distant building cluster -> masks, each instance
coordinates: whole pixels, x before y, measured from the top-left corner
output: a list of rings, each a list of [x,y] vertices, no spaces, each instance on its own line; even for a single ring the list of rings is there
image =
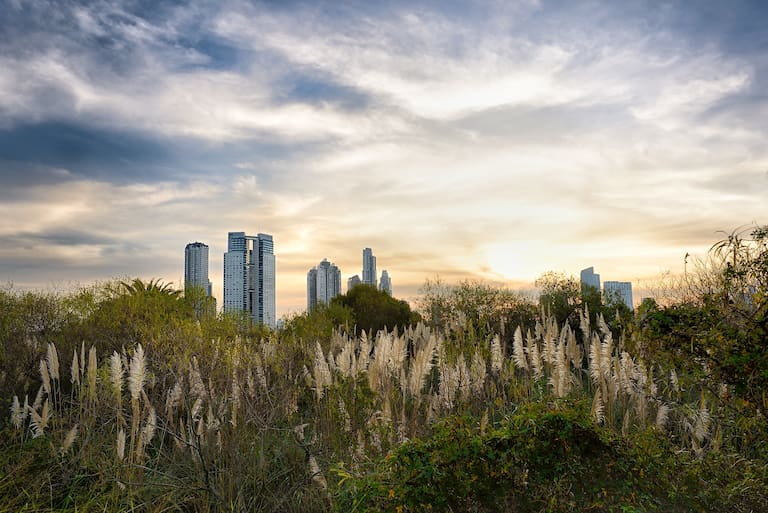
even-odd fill
[[[223,298],[223,312],[244,312],[252,321],[272,327],[276,327],[275,270],[274,239],[271,235],[262,233],[252,236],[242,232],[228,232],[227,250],[224,254]],[[311,310],[320,304],[328,304],[332,298],[341,294],[342,273],[335,264],[324,258],[318,265],[310,269],[307,275],[307,309]],[[194,288],[202,290],[206,296],[213,297],[213,286],[208,277],[209,261],[209,246],[201,242],[193,242],[185,246],[185,268],[184,281],[186,290]],[[376,258],[370,248],[363,248],[362,281],[357,274],[347,280],[347,292],[359,284],[373,285],[391,296],[392,292],[391,278],[386,270],[382,271],[381,278],[377,282]]]
[[[319,265],[309,270],[307,277],[307,307],[309,311],[321,303],[329,303],[332,298],[341,294],[341,273],[338,267],[324,259]],[[371,248],[364,248],[362,255],[362,279],[356,274],[347,279],[347,293],[356,286],[363,284],[376,287],[392,296],[392,284],[387,270],[382,270],[381,279],[377,281],[376,259]]]
[[[619,299],[631,310],[633,310],[633,301],[632,286],[631,282],[611,281],[606,281],[603,283],[602,294],[604,299]],[[580,271],[580,279],[582,290],[585,291],[589,287],[593,288],[600,292],[601,290],[600,275],[594,272],[594,267],[589,267]]]
[[[307,277],[307,309],[310,310],[314,308],[319,304],[328,304],[332,298],[341,294],[341,272],[337,266],[324,259],[316,266],[309,270]]]

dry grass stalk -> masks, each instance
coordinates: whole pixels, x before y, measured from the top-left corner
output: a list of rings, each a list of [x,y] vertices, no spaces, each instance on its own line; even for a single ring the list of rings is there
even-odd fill
[[[45,360],[40,360],[39,369],[44,389],[47,396],[51,397],[51,382],[49,373],[48,366]]]
[[[48,399],[46,399],[39,414],[33,407],[30,412],[30,426],[33,438],[37,438],[40,436],[44,435],[44,431],[50,420],[51,416]]]
[[[88,382],[88,392],[89,398],[94,402],[96,398],[96,393],[97,375],[98,371],[97,366],[97,355],[95,346],[92,346],[89,351],[88,356],[87,376]]]
[[[129,389],[132,400],[138,401],[140,395],[143,390],[143,386],[146,378],[146,362],[144,352],[141,344],[138,344],[135,349],[130,365],[128,379]]]
[[[20,429],[26,417],[26,407],[23,412],[18,397],[14,395],[11,407],[11,422],[15,429]]]
[[[123,461],[125,456],[126,432],[121,428],[118,432],[117,436],[116,445],[116,454],[118,461]]]
[[[59,380],[59,359],[57,349],[53,343],[48,343],[46,358],[48,367],[50,374],[51,380]]]
[[[78,424],[75,424],[68,432],[61,446],[59,451],[60,455],[64,455],[72,446],[77,437],[79,429]]]
[[[77,350],[73,351],[73,357],[71,365],[71,376],[70,380],[73,385],[78,386],[80,385],[80,373]]]
[[[492,340],[490,346],[490,363],[491,371],[498,374],[501,371],[503,363],[503,357],[499,335],[495,335]]]
[[[518,326],[515,331],[513,339],[513,360],[516,366],[524,371],[528,371],[528,363],[526,358],[526,354],[523,342],[522,332],[520,327]]]

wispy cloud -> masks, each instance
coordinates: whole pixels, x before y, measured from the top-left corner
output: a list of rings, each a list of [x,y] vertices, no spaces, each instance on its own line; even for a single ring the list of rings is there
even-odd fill
[[[628,279],[678,265],[678,254],[710,245],[716,231],[749,222],[766,222],[764,202],[768,190],[765,116],[768,112],[766,40],[754,21],[766,17],[765,7],[747,2],[684,4],[589,2],[394,2],[366,4],[238,1],[146,4],[113,0],[84,4],[12,3],[0,23],[0,241],[0,279],[35,285],[55,279],[88,279],[128,273],[179,279],[183,245],[196,239],[211,245],[211,274],[220,294],[221,260],[228,230],[273,233],[278,255],[278,301],[283,311],[302,307],[305,271],[325,256],[339,264],[345,276],[359,272],[361,247],[372,246],[402,296],[412,295],[429,274],[527,280],[548,269],[576,270],[595,263],[603,274]]]

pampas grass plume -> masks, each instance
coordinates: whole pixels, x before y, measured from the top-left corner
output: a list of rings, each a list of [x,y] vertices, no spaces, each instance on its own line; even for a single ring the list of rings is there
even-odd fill
[[[66,436],[60,449],[60,454],[62,455],[66,453],[72,446],[77,437],[78,433],[78,424],[75,424],[68,432]]]
[[[134,354],[131,360],[128,378],[129,389],[132,400],[138,400],[143,388],[146,377],[145,356],[141,344],[138,344],[135,349]]]
[[[46,357],[51,379],[54,380],[59,380],[59,359],[57,349],[53,343],[49,343],[47,349],[47,353]]]
[[[116,455],[119,461],[123,461],[125,454],[125,450],[126,436],[125,431],[121,428],[117,434],[116,451]]]
[[[22,412],[22,411],[18,397],[14,395],[11,407],[11,420],[12,424],[17,430],[20,429],[26,415],[26,411]]]
[[[39,369],[43,384],[43,388],[48,396],[51,396],[51,384],[48,366],[45,360],[40,360]]]

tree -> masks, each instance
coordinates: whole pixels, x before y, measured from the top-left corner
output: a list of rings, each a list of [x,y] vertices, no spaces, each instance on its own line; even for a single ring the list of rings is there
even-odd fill
[[[339,305],[347,307],[351,310],[354,321],[358,330],[365,330],[369,333],[374,333],[385,328],[390,330],[397,327],[402,329],[417,322],[421,318],[411,310],[410,305],[405,301],[396,299],[370,285],[357,285],[345,294],[337,296],[331,300],[331,305]]]
[[[580,283],[572,276],[567,276],[563,273],[550,271],[543,274],[535,281],[535,285],[540,289],[539,302],[542,309],[548,314],[554,317],[560,325],[570,320],[575,320],[576,313],[582,305],[582,297]]]
[[[466,280],[452,286],[445,285],[437,278],[433,280],[427,280],[421,289],[417,304],[419,310],[430,326],[444,331],[459,330],[470,332],[476,338],[486,338],[498,333],[505,342],[510,342],[515,330],[519,325],[523,330],[533,327],[539,312],[537,305],[526,295],[509,289],[477,281]]]

